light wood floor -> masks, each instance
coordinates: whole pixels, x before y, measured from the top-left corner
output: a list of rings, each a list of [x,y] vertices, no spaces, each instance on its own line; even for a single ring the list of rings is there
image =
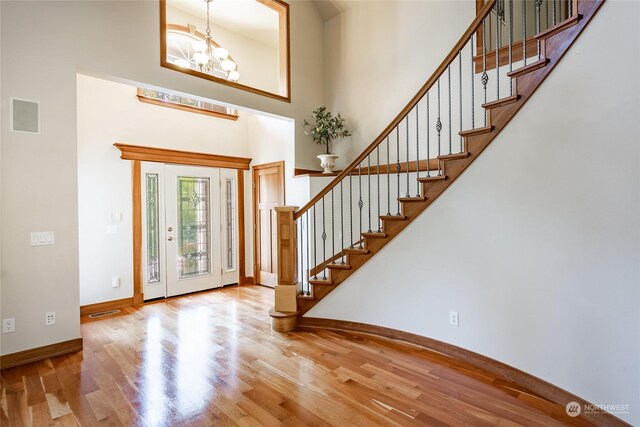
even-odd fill
[[[575,424],[576,420],[567,417],[563,408],[522,392],[513,384],[507,384],[468,366],[453,362],[426,350],[391,341],[358,334],[326,331],[300,332],[280,335],[271,331],[267,311],[273,303],[273,290],[257,286],[230,288],[148,304],[137,310],[128,309],[122,314],[96,320],[83,319],[84,351],[2,371],[1,426],[96,425],[184,426],[235,425],[366,425],[470,425],[474,426],[509,425],[545,426]]]

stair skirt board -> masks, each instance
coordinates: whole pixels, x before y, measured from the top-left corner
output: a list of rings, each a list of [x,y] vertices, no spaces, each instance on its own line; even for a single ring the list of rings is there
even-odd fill
[[[568,402],[578,402],[583,408],[593,406],[593,404],[544,380],[499,361],[463,348],[427,337],[386,327],[350,321],[310,317],[299,317],[296,330],[315,329],[325,329],[366,334],[412,344],[458,362],[471,365],[472,370],[490,374],[496,378],[514,384],[513,388],[507,384],[503,385],[511,391],[521,389],[530,396],[556,404],[564,410]],[[578,418],[596,425],[619,426],[630,426],[626,422],[609,413],[586,413],[582,411]]]

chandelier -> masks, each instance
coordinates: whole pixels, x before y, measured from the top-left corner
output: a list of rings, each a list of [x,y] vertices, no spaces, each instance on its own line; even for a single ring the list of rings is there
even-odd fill
[[[171,31],[167,32],[168,49],[167,53],[170,61],[179,66],[185,68],[189,68],[231,81],[236,82],[240,79],[240,74],[237,70],[237,65],[231,58],[228,50],[220,46],[214,42],[211,35],[210,18],[210,5],[214,0],[205,0],[207,12],[206,31],[204,40],[200,37],[196,36],[192,30],[189,34],[176,31]]]

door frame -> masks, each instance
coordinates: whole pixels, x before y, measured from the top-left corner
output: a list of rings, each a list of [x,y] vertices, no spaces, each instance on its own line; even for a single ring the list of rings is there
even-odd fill
[[[190,166],[199,166],[232,169],[237,169],[238,201],[238,228],[239,232],[238,253],[239,285],[247,283],[244,254],[245,254],[244,229],[244,191],[240,191],[244,186],[244,171],[250,170],[251,158],[228,156],[151,147],[138,146],[119,143],[113,145],[121,151],[121,159],[131,161],[132,169],[132,204],[133,270],[133,305],[140,305],[144,303],[144,286],[142,262],[142,205],[141,162],[152,162]]]
[[[258,189],[256,185],[256,172],[260,170],[275,167],[277,167],[281,170],[279,174],[280,178],[279,187],[280,189],[278,201],[283,207],[285,203],[285,180],[284,176],[285,166],[285,161],[277,161],[268,163],[252,166],[251,170],[252,186],[252,193],[253,233],[253,274],[255,279],[255,283],[258,284],[258,276],[257,272],[258,260],[258,241],[259,237],[257,231],[257,216],[258,206],[257,195]]]

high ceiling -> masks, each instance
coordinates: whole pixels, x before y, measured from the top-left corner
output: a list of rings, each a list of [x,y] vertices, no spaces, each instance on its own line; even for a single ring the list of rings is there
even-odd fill
[[[278,46],[278,30],[279,16],[277,12],[255,0],[215,0],[210,3],[210,13],[212,25],[218,25],[275,48]],[[206,20],[206,2],[202,0],[170,0],[166,3],[200,18]]]

